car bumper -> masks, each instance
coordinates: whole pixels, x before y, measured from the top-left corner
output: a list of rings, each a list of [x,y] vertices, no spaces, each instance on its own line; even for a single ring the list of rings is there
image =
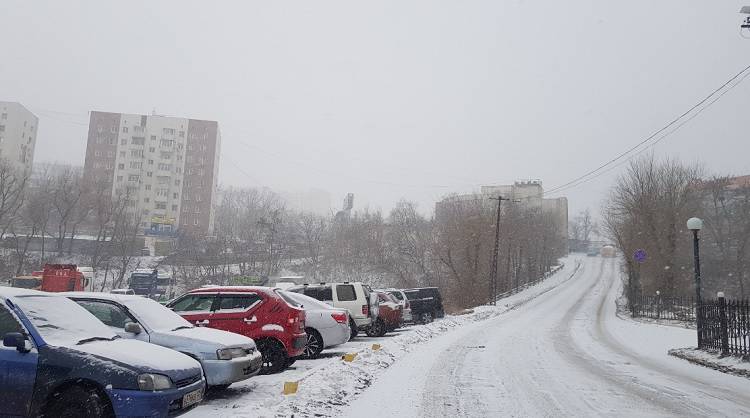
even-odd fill
[[[325,328],[320,330],[321,335],[323,339],[325,349],[326,348],[331,347],[343,344],[349,341],[351,334],[351,330],[348,324],[336,324],[338,325],[329,328]]]
[[[197,391],[201,391],[201,397],[205,390],[205,379],[201,380],[192,384],[179,388],[162,391],[147,391],[116,389],[108,389],[107,391],[116,417],[163,417],[179,415],[191,409],[200,402],[187,406],[183,406],[183,398],[188,394]]]
[[[366,329],[370,327],[372,323],[372,319],[369,317],[352,317],[358,329],[361,330]]]
[[[229,360],[201,360],[203,366],[208,386],[226,385],[241,381],[256,375],[260,371],[262,364],[262,356],[257,349],[251,354]]]
[[[410,309],[402,312],[402,319],[404,323],[413,321],[413,317]]]
[[[307,334],[296,334],[290,341],[290,345],[287,349],[287,355],[291,358],[300,356],[304,353],[304,349],[307,343]]]

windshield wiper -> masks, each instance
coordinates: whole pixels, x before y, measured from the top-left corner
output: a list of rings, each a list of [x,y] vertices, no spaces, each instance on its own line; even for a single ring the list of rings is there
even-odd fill
[[[183,329],[190,329],[195,328],[191,325],[182,325],[184,326],[179,326],[171,330],[171,331],[175,331]]]
[[[112,341],[118,338],[120,338],[119,336],[115,336],[110,338],[104,337],[92,337],[84,339],[78,341],[77,345],[81,345],[89,342],[98,341]]]

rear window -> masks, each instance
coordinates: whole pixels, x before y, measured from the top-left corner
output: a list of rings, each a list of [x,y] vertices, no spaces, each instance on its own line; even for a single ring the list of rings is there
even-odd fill
[[[354,301],[357,299],[355,290],[353,285],[347,284],[343,285],[337,285],[337,295],[339,301]]]
[[[403,301],[404,297],[403,296],[400,292],[395,292],[395,291],[393,292],[388,292],[389,294],[399,301]]]
[[[295,299],[293,295],[277,289],[276,292],[287,304],[293,307],[300,307],[300,303],[298,303]]]
[[[226,311],[231,310],[239,310],[243,311],[246,310],[258,302],[261,301],[261,297],[256,294],[248,294],[244,295],[222,295],[220,299],[219,304],[218,310]]]
[[[332,301],[333,299],[331,286],[306,286],[304,290],[303,294],[312,298],[316,299],[320,301]]]

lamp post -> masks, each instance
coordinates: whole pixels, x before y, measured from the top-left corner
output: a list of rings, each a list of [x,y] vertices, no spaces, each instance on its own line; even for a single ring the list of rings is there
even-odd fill
[[[701,280],[700,265],[699,242],[699,232],[703,227],[703,222],[700,218],[692,217],[687,222],[687,228],[693,232],[694,265],[695,286],[696,296],[696,324],[698,340],[698,348],[701,348],[702,323],[701,316],[702,299],[701,298]]]

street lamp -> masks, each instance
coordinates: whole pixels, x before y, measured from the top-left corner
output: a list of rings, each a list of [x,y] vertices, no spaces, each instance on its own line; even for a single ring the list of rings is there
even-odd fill
[[[701,339],[702,327],[701,314],[700,310],[702,305],[701,294],[701,281],[700,266],[699,243],[699,232],[703,227],[703,222],[700,218],[692,217],[687,222],[687,228],[693,232],[694,264],[695,285],[696,297],[696,325],[698,337],[698,348],[701,348]]]

